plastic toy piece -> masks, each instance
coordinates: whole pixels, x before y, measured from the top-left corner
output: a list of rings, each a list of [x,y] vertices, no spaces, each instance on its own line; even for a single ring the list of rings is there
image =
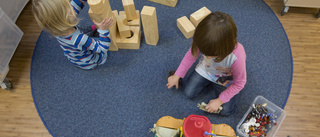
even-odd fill
[[[169,116],[165,116],[161,117],[157,122],[156,125],[159,126],[169,128],[175,129],[179,129],[182,125],[184,120],[173,118],[175,117]]]
[[[138,18],[131,20],[127,20],[127,24],[124,25],[133,26],[137,26],[141,27],[140,18],[139,12],[140,14],[139,10],[136,10],[136,14],[138,17]],[[126,11],[119,11],[119,15],[126,15],[125,12]]]
[[[212,131],[212,127],[211,123],[208,118],[204,116],[194,115],[189,115],[184,121],[183,125],[183,129],[185,137],[210,137],[210,135],[208,135],[202,136],[204,135],[204,131],[208,131],[210,134]]]
[[[206,103],[202,102],[200,105],[198,102],[197,107],[202,110],[207,112],[207,109],[205,107],[208,105]],[[218,110],[214,112],[211,113],[220,113],[220,112],[223,108],[221,105]]]
[[[182,126],[185,119],[177,119],[171,116],[163,116],[157,121],[156,126],[161,127],[163,127],[173,129],[180,129],[180,135],[181,137],[183,133]],[[234,132],[233,128],[226,124],[211,124],[213,134],[216,134],[217,136],[236,137],[235,130]]]
[[[164,5],[172,7],[175,7],[177,3],[178,0],[148,0],[150,1]]]
[[[145,39],[147,44],[156,46],[158,42],[159,38],[158,27],[156,11],[156,8],[154,7],[148,6],[144,6],[141,12],[141,17],[144,33]]]
[[[127,19],[126,15],[118,15],[117,17],[116,15],[118,30],[119,30],[119,34],[121,39],[124,39],[128,37],[131,37],[131,34],[130,29],[128,25],[124,25],[127,24]]]
[[[117,31],[116,23],[116,18],[115,18],[110,6],[109,0],[88,0],[87,2],[90,7],[88,13],[91,19],[96,21],[97,22],[101,22],[103,19],[112,17],[114,21],[114,24],[110,27],[109,28],[110,33],[111,37],[111,44],[109,48],[110,51],[118,51],[118,47],[114,39],[115,37],[116,39]]]
[[[136,11],[135,7],[134,2],[133,0],[122,0],[123,6],[128,20],[132,20],[138,18],[138,16],[135,11]]]
[[[216,134],[210,133],[209,134],[206,130],[204,133],[205,137],[207,135],[216,136]]]
[[[195,30],[195,27],[194,26],[186,16],[184,16],[178,19],[177,20],[177,25],[180,30],[187,39],[191,38],[194,34]]]
[[[140,27],[134,26],[130,26],[129,29],[130,27],[130,32],[134,33],[133,34],[132,37],[127,38],[123,39],[121,39],[119,34],[117,34],[116,41],[116,42],[118,46],[118,48],[123,49],[138,49],[140,48],[141,38],[141,34]]]
[[[152,129],[149,130],[154,133],[155,133],[156,137],[177,137],[179,135],[180,129],[174,129],[157,126],[155,123],[154,126]]]
[[[204,7],[200,9],[190,15],[190,20],[195,27],[197,27],[200,22],[207,16],[211,13],[211,11],[205,7]]]

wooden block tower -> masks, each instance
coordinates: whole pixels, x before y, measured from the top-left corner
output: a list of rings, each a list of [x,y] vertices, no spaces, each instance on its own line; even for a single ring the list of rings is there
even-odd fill
[[[114,22],[116,22],[116,18],[115,18],[113,13],[112,12],[111,7],[109,3],[109,0],[88,0],[87,2],[90,7],[88,13],[91,19],[97,21],[95,22],[100,22],[104,19],[107,18],[107,19],[111,17],[113,18]],[[109,29],[111,37],[111,44],[109,48],[110,51],[117,51],[118,49],[118,47],[115,41],[117,30],[116,23],[114,23]]]
[[[158,27],[157,20],[156,11],[155,7],[145,6],[144,6],[141,12],[141,16],[142,24],[144,29],[144,33],[145,39],[147,44],[152,45],[157,45],[157,43],[159,39]]]
[[[122,0],[123,6],[125,11],[119,11],[119,15],[117,17],[118,21],[117,19],[118,28],[119,32],[116,37],[116,42],[118,46],[119,49],[138,49],[140,48],[141,38],[141,32],[140,21],[139,10],[135,10],[135,6],[133,0]]]
[[[172,7],[175,7],[177,3],[178,0],[148,0],[150,1],[161,4]]]

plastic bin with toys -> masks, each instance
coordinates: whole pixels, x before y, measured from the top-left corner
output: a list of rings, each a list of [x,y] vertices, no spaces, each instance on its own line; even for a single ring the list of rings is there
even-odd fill
[[[285,111],[273,103],[266,99],[262,96],[257,96],[254,100],[251,105],[238,124],[236,128],[237,135],[241,137],[274,137],[277,131],[281,125],[286,116],[286,115]]]

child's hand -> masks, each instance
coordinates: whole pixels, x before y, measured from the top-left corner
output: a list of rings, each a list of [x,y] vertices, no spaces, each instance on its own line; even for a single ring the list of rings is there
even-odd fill
[[[180,77],[176,75],[173,75],[168,78],[168,83],[166,85],[168,88],[169,89],[173,87],[173,86],[177,86],[176,87],[177,90],[179,86],[179,81]]]
[[[97,23],[97,22],[93,20],[94,23],[97,27],[98,25],[98,28],[102,30],[106,30],[111,26],[113,25],[113,19],[111,16],[107,21],[107,18],[104,19],[101,23]]]
[[[219,108],[223,103],[219,98],[211,100],[210,100],[207,106],[206,105],[207,112],[213,113],[214,112],[218,110]]]

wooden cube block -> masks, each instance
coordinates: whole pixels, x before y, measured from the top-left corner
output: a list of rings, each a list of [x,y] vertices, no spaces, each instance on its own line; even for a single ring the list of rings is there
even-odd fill
[[[156,11],[155,7],[148,6],[144,6],[141,12],[141,17],[144,33],[145,39],[147,44],[152,45],[157,45],[157,43],[159,39],[158,27],[157,20]]]
[[[117,23],[119,34],[122,39],[129,37],[131,37],[131,34],[130,29],[128,25],[124,25],[129,23],[127,23],[127,19],[126,15],[119,15],[115,18],[117,18]]]
[[[140,19],[139,10],[136,10],[136,12],[137,18],[132,20],[127,20],[127,25],[132,26],[139,26],[140,27],[141,26]],[[126,15],[125,12],[126,11],[119,11],[119,15]]]
[[[178,0],[148,0],[150,1],[165,5],[167,6],[174,7],[176,6]]]
[[[133,33],[132,37],[123,39],[121,39],[119,34],[117,35],[116,42],[119,49],[138,49],[140,48],[141,38],[141,34],[140,27],[136,26],[130,26],[130,29]]]
[[[211,13],[211,11],[205,7],[204,7],[200,9],[190,15],[190,20],[195,27],[197,27],[200,22],[207,16]]]
[[[177,25],[180,30],[187,39],[188,39],[193,36],[195,31],[195,27],[194,26],[186,16],[184,16],[178,19],[177,20]]]
[[[135,7],[134,2],[133,0],[122,0],[123,6],[128,20],[132,20],[137,18],[139,16],[137,16],[135,11],[136,11]]]

